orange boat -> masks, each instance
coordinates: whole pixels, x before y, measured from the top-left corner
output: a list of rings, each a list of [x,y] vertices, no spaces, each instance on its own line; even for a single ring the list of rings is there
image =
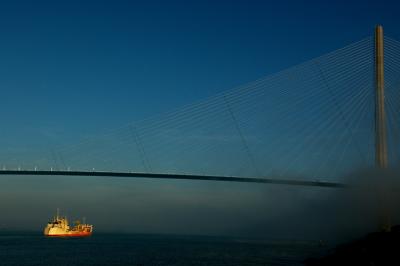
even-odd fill
[[[62,217],[59,215],[59,211],[57,209],[57,214],[53,219],[53,220],[48,223],[44,230],[44,234],[45,236],[54,237],[82,237],[89,236],[92,234],[93,230],[93,225],[88,224],[84,223],[80,223],[79,221],[76,221],[74,226],[70,227],[68,222],[67,217]]]

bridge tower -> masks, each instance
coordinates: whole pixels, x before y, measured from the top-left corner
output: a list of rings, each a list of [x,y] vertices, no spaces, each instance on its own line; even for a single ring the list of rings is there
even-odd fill
[[[378,25],[375,30],[375,81],[376,93],[375,116],[375,154],[376,166],[380,169],[385,169],[388,164],[387,147],[386,124],[385,106],[384,85],[384,51],[383,34],[383,30],[382,26]]]
[[[384,82],[384,51],[383,28],[379,24],[375,29],[375,88],[376,92],[375,107],[375,164],[377,168],[381,170],[386,169],[388,165],[387,142],[386,122],[385,105]],[[378,190],[378,197],[380,198],[382,215],[381,226],[382,231],[387,232],[391,231],[391,213],[387,205],[387,196],[384,188],[385,184],[383,182],[383,187]]]

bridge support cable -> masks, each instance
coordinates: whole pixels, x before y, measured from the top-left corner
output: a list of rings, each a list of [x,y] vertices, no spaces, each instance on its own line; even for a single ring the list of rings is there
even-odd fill
[[[15,154],[0,154],[0,159],[7,169],[16,169],[21,161],[28,161],[27,165],[21,168],[56,169],[63,167],[72,170],[91,170],[126,173],[131,172],[162,173],[181,175],[226,176],[267,178],[272,177],[284,179],[293,176],[312,180],[319,176],[336,181],[359,168],[373,167],[376,162],[376,111],[375,107],[376,79],[374,66],[377,60],[374,37],[369,37],[360,41],[306,62],[200,101],[169,112],[135,122],[96,137],[91,137],[75,145],[61,145],[55,151],[58,156],[56,162],[47,156],[30,156],[36,160],[29,162],[28,156]],[[394,150],[400,115],[400,94],[398,84],[400,73],[400,43],[385,36],[385,101],[387,162],[395,164],[400,158],[400,151]]]
[[[384,50],[385,90],[385,100],[387,128],[388,165],[392,167],[400,165],[400,74],[399,76],[400,68],[400,42],[386,36],[384,36]]]
[[[253,156],[249,147],[243,134],[236,118],[230,105],[228,100],[226,96],[223,96],[223,98],[229,113],[231,117],[235,127],[241,140],[242,141],[245,152],[246,152],[250,162],[253,166],[254,170],[257,175],[260,175],[256,162]]]
[[[137,130],[135,126],[130,125],[129,128],[131,132],[138,150],[140,154],[140,156],[142,160],[143,167],[146,172],[151,172],[150,164],[149,163],[147,159],[146,153],[141,141],[140,141],[139,137],[137,133]]]
[[[372,59],[367,52],[371,49],[372,38],[367,38],[361,41],[318,58],[216,96],[206,101],[187,106],[177,111],[135,123],[140,141],[129,136],[133,133],[123,128],[110,137],[117,138],[124,141],[110,141],[110,145],[101,138],[97,141],[60,151],[75,162],[75,169],[89,169],[97,162],[104,161],[102,170],[108,169],[135,170],[139,165],[143,165],[143,153],[138,151],[134,158],[135,162],[130,169],[124,168],[120,161],[125,161],[121,154],[129,154],[123,150],[130,146],[146,146],[146,160],[152,162],[154,172],[233,175],[247,176],[256,168],[259,176],[289,176],[299,172],[307,176],[326,176],[330,174],[333,178],[349,171],[342,167],[329,172],[325,170],[340,160],[346,161],[353,151],[350,147],[342,147],[343,137],[343,121],[340,117],[329,93],[321,88],[321,77],[312,72],[316,62],[323,66],[325,79],[340,97],[349,99],[342,103],[341,109],[351,114],[360,112],[353,106],[360,106],[364,98],[358,99],[359,96],[367,97],[364,89],[368,72],[365,68]],[[359,135],[358,128],[352,127],[352,131]],[[325,149],[330,156],[322,155]],[[349,84],[357,90],[349,90]],[[318,159],[314,154],[322,154]],[[359,104],[350,104],[355,101]]]
[[[342,120],[346,130],[348,131],[350,139],[353,140],[359,154],[361,158],[363,158],[366,163],[368,159],[366,159],[364,154],[362,153],[360,148],[348,121],[342,110],[341,106],[338,102],[337,98],[334,92],[327,81],[323,72],[323,71],[319,65],[318,61],[316,61],[315,64],[322,81],[323,84],[329,93],[332,98],[335,108],[336,108],[341,120]]]

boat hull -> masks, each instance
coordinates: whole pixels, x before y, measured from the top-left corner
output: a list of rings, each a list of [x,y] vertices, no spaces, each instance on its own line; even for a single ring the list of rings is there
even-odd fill
[[[90,232],[69,232],[71,233],[59,234],[51,234],[45,235],[48,237],[87,237],[92,235],[92,233]]]
[[[44,235],[50,237],[82,237],[91,236],[92,232],[90,230],[89,232],[84,230],[80,231],[75,230],[71,230],[57,227],[48,227],[50,226],[46,227],[44,231]]]

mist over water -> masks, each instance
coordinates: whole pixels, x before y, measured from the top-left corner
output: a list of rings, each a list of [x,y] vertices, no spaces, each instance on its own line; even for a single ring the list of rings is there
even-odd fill
[[[87,222],[95,224],[95,232],[114,232],[207,235],[220,235],[259,238],[318,240],[329,241],[343,241],[380,229],[384,218],[388,212],[393,225],[400,221],[400,207],[398,171],[381,172],[372,170],[364,170],[346,177],[349,187],[343,189],[218,182],[197,181],[132,179],[41,177],[3,177],[0,181],[0,229],[27,230],[41,232],[45,224],[55,213],[57,207],[73,221],[85,217]]]
[[[314,201],[303,201],[299,204],[305,208],[298,210],[294,210],[290,213],[280,222],[281,228],[287,227],[289,232],[294,232],[296,225],[299,230],[304,230],[304,235],[314,239],[319,238],[322,240],[332,240],[341,242],[363,236],[368,233],[381,230],[389,218],[389,224],[393,226],[400,223],[400,194],[398,193],[400,189],[399,170],[395,169],[384,171],[373,169],[366,169],[352,174],[342,179],[349,187],[319,194],[320,198],[314,198]],[[303,189],[304,194],[308,193]]]

